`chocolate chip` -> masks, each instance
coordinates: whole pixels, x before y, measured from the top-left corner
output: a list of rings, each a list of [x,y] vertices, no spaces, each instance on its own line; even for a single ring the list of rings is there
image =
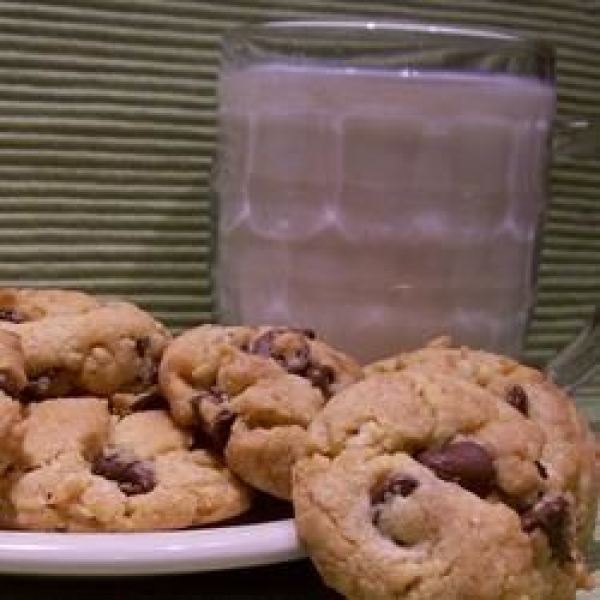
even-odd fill
[[[41,401],[51,396],[52,382],[52,377],[48,375],[40,375],[40,376],[30,379],[26,385],[21,391],[20,400],[25,403],[32,403]]]
[[[303,328],[298,330],[296,331],[298,331],[307,338],[313,340],[317,338],[316,333],[313,329],[307,328]]]
[[[136,352],[139,357],[145,357],[148,352],[151,346],[151,341],[149,337],[143,337],[135,340],[135,346]]]
[[[6,309],[0,309],[0,320],[10,322],[16,324],[23,323],[27,321],[27,317],[16,309],[12,308]]]
[[[126,457],[117,453],[99,456],[92,464],[92,473],[116,482],[123,493],[129,496],[142,494],[150,492],[155,487],[156,483],[154,472],[150,464],[144,461],[139,460]]]
[[[528,416],[529,409],[528,404],[528,398],[527,394],[523,388],[519,385],[515,384],[508,389],[506,393],[506,401],[517,410],[524,415]]]
[[[558,496],[551,499],[543,499],[521,516],[521,524],[524,531],[530,534],[537,530],[542,531],[547,537],[554,556],[560,561],[564,562],[571,559],[571,555],[568,540],[569,518],[569,505],[565,498]]]
[[[392,499],[396,496],[407,497],[411,495],[419,486],[419,482],[413,477],[409,475],[393,474],[378,482],[371,492],[371,504],[374,505],[386,502]]]
[[[568,504],[563,497],[559,496],[549,500],[541,500],[522,516],[522,527],[525,532],[530,533],[537,529],[545,530],[551,526],[562,522],[567,512]]]
[[[0,370],[0,390],[6,393],[8,396],[15,397],[19,396],[21,390],[19,383],[10,371],[6,370]]]
[[[304,375],[310,364],[310,351],[307,344],[304,346],[285,352],[283,360],[286,370],[292,374],[300,375]]]
[[[282,333],[289,330],[278,329],[269,330],[252,341],[248,346],[248,352],[252,354],[256,354],[260,356],[271,357],[275,338]]]
[[[328,365],[323,365],[311,360],[310,347],[306,340],[316,338],[315,331],[308,329],[280,328],[274,328],[255,339],[248,347],[248,352],[274,359],[285,369],[290,373],[303,377],[310,381],[313,386],[318,388],[327,399],[333,395],[331,387],[335,380],[335,370]],[[296,343],[288,347],[278,348],[276,342],[279,336],[290,333],[298,335]]]
[[[200,391],[197,395],[192,398],[192,406],[194,410],[198,426],[204,434],[201,439],[204,445],[208,445],[219,452],[224,450],[229,440],[231,429],[236,418],[236,414],[223,405],[229,400],[229,396],[226,392],[215,387],[209,389]],[[208,402],[219,408],[207,412],[202,409],[203,402]],[[205,414],[209,412],[210,417]]]
[[[546,467],[539,461],[535,461],[535,465],[541,478],[543,479],[547,479],[548,477],[548,473]]]
[[[157,390],[153,390],[146,393],[139,395],[129,408],[133,412],[137,412],[153,410],[159,410],[168,408],[168,404],[164,396]]]
[[[192,399],[193,403],[199,404],[206,400],[211,402],[214,404],[221,404],[229,400],[229,395],[225,391],[214,386],[204,390],[200,390]]]
[[[23,403],[39,402],[51,398],[61,397],[81,393],[77,389],[73,381],[73,375],[67,370],[62,370],[58,369],[51,369],[34,377],[31,377],[26,385],[21,391],[19,398]]]
[[[223,451],[227,445],[231,434],[231,430],[236,418],[235,414],[227,409],[223,409],[217,413],[216,417],[212,422],[208,429],[208,434],[213,442],[215,448],[219,451]]]
[[[332,396],[331,386],[335,381],[335,371],[328,365],[319,365],[314,363],[309,365],[304,374],[304,377],[310,381],[312,385],[320,389],[324,396],[328,398]]]
[[[250,352],[258,355],[272,358],[278,362],[284,369],[293,374],[302,375],[310,363],[310,349],[303,332],[294,329],[276,328],[268,331],[257,338],[250,346]],[[297,343],[286,347],[277,347],[277,338],[285,334],[298,334]]]
[[[448,445],[442,448],[428,450],[418,453],[415,457],[419,462],[433,471],[440,479],[453,482],[481,497],[487,496],[495,486],[496,480],[496,473],[493,458],[489,452],[481,445],[472,441],[459,441]]]

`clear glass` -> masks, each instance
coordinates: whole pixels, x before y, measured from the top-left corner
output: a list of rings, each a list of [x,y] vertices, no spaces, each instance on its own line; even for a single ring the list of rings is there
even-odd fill
[[[546,365],[546,372],[549,377],[568,392],[573,393],[578,388],[600,373],[600,303],[595,309],[591,317],[573,341]]]
[[[287,324],[313,328],[324,339],[367,362],[420,345],[439,334],[450,334],[455,341],[519,357],[535,296],[539,231],[547,199],[546,181],[552,124],[555,116],[554,55],[549,45],[496,32],[410,24],[363,22],[287,22],[240,28],[225,37],[218,89],[219,142],[214,184],[218,200],[218,239],[215,269],[219,311],[222,322]]]

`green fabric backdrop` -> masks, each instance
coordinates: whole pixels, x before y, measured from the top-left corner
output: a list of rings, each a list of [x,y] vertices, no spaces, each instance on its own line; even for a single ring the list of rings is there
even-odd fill
[[[188,0],[77,0],[16,2],[0,1],[0,284],[76,286],[99,293],[124,295],[150,309],[176,329],[212,319],[213,306],[208,269],[211,215],[207,181],[215,139],[215,80],[221,32],[238,23],[272,19],[342,17],[413,19],[504,28],[549,39],[558,46],[559,113],[600,117],[600,3],[593,0],[517,2],[435,1],[394,1],[312,0],[200,2]],[[528,357],[542,363],[573,335],[600,296],[600,161],[571,160],[557,163],[552,174],[552,198],[543,243],[539,299],[528,342]],[[600,387],[592,385],[582,392],[582,397],[600,396]]]

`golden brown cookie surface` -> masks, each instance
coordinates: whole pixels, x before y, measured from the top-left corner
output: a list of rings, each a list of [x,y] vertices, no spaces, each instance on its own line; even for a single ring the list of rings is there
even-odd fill
[[[594,503],[587,483],[592,474],[585,434],[572,441],[568,449],[563,438],[549,439],[539,420],[526,415],[508,399],[467,379],[440,368],[426,368],[422,366],[375,374],[341,392],[328,403],[309,427],[309,454],[295,465],[293,497],[298,529],[313,560],[327,582],[350,599],[390,599],[470,598],[502,600],[524,597],[537,600],[574,599],[577,585],[588,583],[580,539],[582,490],[591,495],[585,500]],[[566,472],[561,456],[567,451],[577,465]]]
[[[15,323],[21,323],[35,321],[53,315],[62,315],[83,313],[100,306],[101,302],[91,295],[76,290],[21,288],[0,288],[0,320]]]
[[[106,396],[119,392],[144,390],[155,381],[158,362],[170,337],[166,329],[150,315],[132,304],[124,302],[112,302],[81,312],[62,314],[53,314],[36,320],[19,323],[0,322],[0,327],[19,336],[24,356],[28,384],[22,392],[23,399],[34,401],[51,397],[88,394]]]
[[[454,378],[470,382],[487,391],[510,405],[525,418],[535,424],[544,435],[542,458],[550,483],[557,489],[569,491],[575,501],[578,538],[583,545],[588,542],[592,535],[596,519],[599,479],[597,471],[594,467],[596,443],[593,434],[583,416],[578,412],[575,402],[537,370],[523,365],[513,359],[488,352],[462,347],[452,347],[448,340],[443,339],[431,345],[412,352],[407,352],[367,367],[367,373],[418,371],[424,373],[443,372]]]
[[[303,452],[306,428],[317,413],[333,394],[362,377],[362,369],[351,359],[315,338],[311,332],[283,327],[231,327],[207,325],[186,332],[172,342],[166,350],[160,366],[159,379],[161,390],[168,400],[175,420],[183,426],[199,430],[223,453],[231,469],[253,486],[271,494],[284,498],[290,498],[291,466]]]
[[[232,475],[219,459],[208,451],[193,448],[191,437],[175,426],[166,411],[154,410],[135,412],[123,417],[112,415],[106,400],[88,397],[49,400],[28,406],[21,425],[22,453],[19,470],[13,477],[9,494],[13,515],[11,525],[20,529],[68,531],[136,531],[177,529],[213,523],[241,514],[250,506],[250,491]]]
[[[0,527],[5,523],[8,511],[7,498],[8,480],[20,454],[21,442],[17,430],[23,416],[23,408],[18,398],[27,384],[23,351],[18,336],[12,333],[0,330]]]
[[[350,600],[419,600],[476,598],[480,600],[507,600],[515,598],[534,600],[566,600],[575,598],[575,579],[549,552],[543,541],[533,540],[523,529],[519,515],[503,503],[488,502],[454,484],[436,476],[434,472],[404,453],[374,454],[356,449],[346,451],[333,460],[322,457],[300,462],[297,468],[294,495],[297,527],[307,546],[308,552],[327,583]]]

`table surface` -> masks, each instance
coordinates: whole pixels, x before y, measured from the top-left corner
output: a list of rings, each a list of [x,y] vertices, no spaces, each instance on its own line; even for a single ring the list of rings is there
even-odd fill
[[[144,577],[97,578],[1,576],[0,581],[0,597],[4,600],[26,600],[46,597],[64,600],[103,600],[125,598],[129,600],[175,598],[182,600],[192,599],[217,600],[340,600],[340,596],[325,587],[314,569],[307,559],[263,567],[188,575]]]

